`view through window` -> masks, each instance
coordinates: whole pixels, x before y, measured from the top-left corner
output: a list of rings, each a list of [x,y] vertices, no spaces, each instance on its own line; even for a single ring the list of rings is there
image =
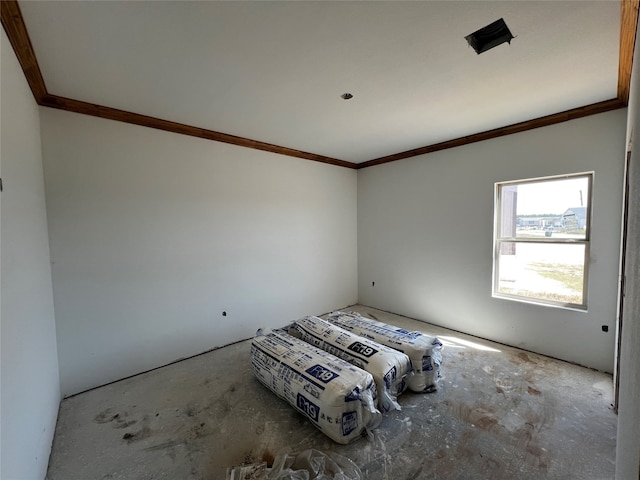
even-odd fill
[[[558,177],[498,183],[496,189],[495,243],[493,296],[575,308],[586,309],[587,304],[586,293],[589,251],[590,208],[592,172]]]

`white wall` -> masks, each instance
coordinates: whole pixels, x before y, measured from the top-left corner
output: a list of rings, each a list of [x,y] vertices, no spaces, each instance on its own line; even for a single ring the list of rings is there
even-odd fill
[[[38,108],[3,29],[1,48],[1,145],[0,154],[4,187],[1,208],[1,318],[0,322],[1,352],[1,464],[0,477],[4,480],[37,480],[45,477],[60,398],[54,314],[42,166]]]
[[[359,302],[368,305],[609,372],[613,367],[623,166],[623,156],[626,110],[619,110],[556,125],[361,170],[358,177],[358,256]],[[593,189],[593,215],[590,276],[588,297],[589,311],[585,313],[492,298],[492,252],[494,183],[498,182],[595,170]],[[601,325],[609,326],[609,333],[602,333]]]
[[[77,114],[41,108],[41,122],[62,392],[68,395],[254,335],[259,326],[279,326],[304,314],[320,314],[357,301],[356,171]]]
[[[640,38],[637,37],[635,47],[627,128],[627,143],[633,138],[633,145],[629,178],[630,189],[629,194],[628,227],[626,261],[626,291],[624,304],[621,349],[619,402],[616,459],[616,479],[621,480],[640,478],[640,433],[637,428],[640,423],[640,246],[639,242],[640,236],[640,65]]]

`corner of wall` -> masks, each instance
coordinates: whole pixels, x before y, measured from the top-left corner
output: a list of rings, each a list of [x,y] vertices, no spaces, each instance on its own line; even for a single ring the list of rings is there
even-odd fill
[[[0,212],[1,263],[0,294],[2,298],[0,324],[2,332],[0,344],[1,368],[1,464],[0,477],[8,479],[36,479],[45,477],[61,397],[60,390],[51,272],[44,190],[39,111],[6,34],[1,30],[1,95],[0,118],[2,122],[1,147],[3,189]]]

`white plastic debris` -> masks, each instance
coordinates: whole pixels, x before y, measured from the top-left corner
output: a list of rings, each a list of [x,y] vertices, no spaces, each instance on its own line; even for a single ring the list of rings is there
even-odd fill
[[[299,479],[309,478],[309,480],[364,480],[362,473],[355,463],[349,459],[333,452],[322,452],[311,448],[296,455],[281,455],[275,459],[269,480],[282,480],[292,478]],[[307,477],[302,476],[298,477],[292,475],[308,472],[309,476]]]
[[[267,480],[268,470],[266,462],[263,462],[259,464],[242,465],[228,468],[227,467],[226,480]]]
[[[381,420],[381,414],[375,407],[376,390],[375,383],[371,374],[342,360],[331,354],[308,344],[280,330],[262,332],[260,329],[252,341],[251,358],[254,374],[261,383],[304,415],[319,429],[336,442],[346,444],[360,437],[364,432],[377,427]]]
[[[359,467],[351,460],[334,452],[322,452],[314,449],[310,449],[297,454],[283,454],[276,457],[272,468],[267,468],[265,463],[232,467],[227,469],[226,480],[365,480]]]
[[[288,327],[288,331],[291,335],[301,339],[371,373],[376,383],[378,398],[378,406],[381,411],[400,410],[400,406],[397,401],[397,396],[406,390],[408,383],[407,375],[412,374],[411,363],[407,355],[376,342],[355,334],[318,317],[312,316],[306,316],[294,322]]]
[[[440,377],[440,367],[442,360],[442,344],[437,337],[432,337],[416,331],[411,332],[393,325],[387,324],[363,317],[358,312],[334,312],[327,317],[330,322],[356,334],[360,335],[407,354],[410,358],[414,375],[409,380],[409,389],[415,392],[429,392],[437,390],[437,384]]]

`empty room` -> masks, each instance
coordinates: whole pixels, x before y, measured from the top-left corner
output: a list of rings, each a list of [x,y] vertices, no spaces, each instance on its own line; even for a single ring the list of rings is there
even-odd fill
[[[124,1],[1,0],[0,288],[0,480],[303,479],[380,480],[471,479],[640,480],[640,148],[638,0],[562,1]],[[396,362],[376,377],[374,357]]]

